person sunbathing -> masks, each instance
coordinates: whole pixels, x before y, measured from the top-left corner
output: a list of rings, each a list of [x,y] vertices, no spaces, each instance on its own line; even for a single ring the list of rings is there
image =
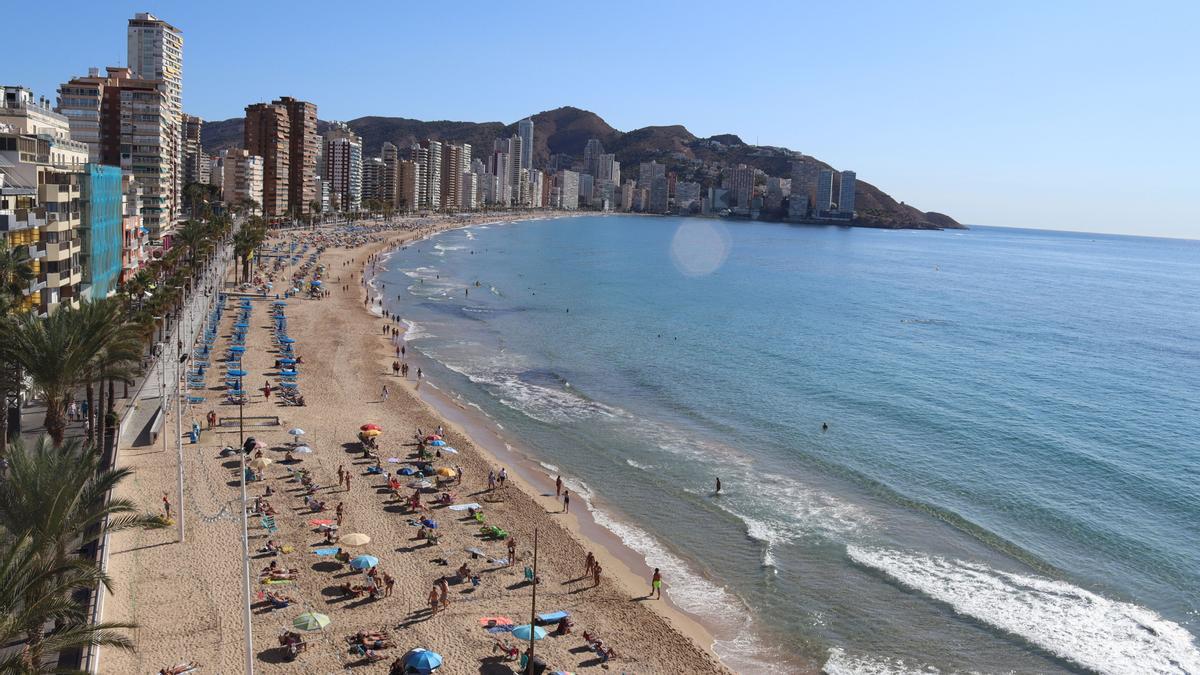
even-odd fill
[[[362,643],[367,640],[384,640],[389,637],[387,633],[380,631],[370,631],[360,630],[355,634],[346,639],[350,642],[357,642]]]
[[[465,562],[458,568],[457,573],[458,577],[464,580],[469,579],[471,575],[471,570]]]
[[[259,552],[276,554],[281,553],[282,547],[275,543],[273,539],[269,539],[263,547],[259,549]]]
[[[199,662],[195,661],[190,661],[188,662],[174,665],[160,670],[158,675],[181,675],[200,668]]]
[[[500,651],[505,655],[506,660],[512,660],[517,658],[520,654],[519,648],[509,645],[498,639],[493,646],[493,653]]]
[[[275,609],[280,609],[288,607],[291,604],[299,602],[295,598],[281,594],[271,593],[267,593],[266,597]]]

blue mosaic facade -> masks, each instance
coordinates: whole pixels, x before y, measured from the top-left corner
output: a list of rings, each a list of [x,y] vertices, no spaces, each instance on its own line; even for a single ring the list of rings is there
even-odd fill
[[[121,271],[123,238],[121,171],[119,167],[90,163],[86,165],[82,191],[84,204],[82,227],[82,244],[85,293],[87,297],[101,299],[114,291]]]

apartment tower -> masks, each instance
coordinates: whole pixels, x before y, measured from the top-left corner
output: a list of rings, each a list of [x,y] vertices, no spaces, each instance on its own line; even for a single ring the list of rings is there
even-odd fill
[[[149,13],[139,13],[128,21],[127,36],[128,67],[134,78],[161,82],[166,111],[162,124],[169,127],[164,135],[169,143],[159,151],[165,155],[166,168],[169,172],[162,220],[168,228],[178,218],[183,178],[183,107],[182,103],[183,63],[183,37],[179,29]]]
[[[262,212],[267,218],[282,217],[289,210],[290,142],[291,124],[287,106],[279,103],[256,103],[245,108],[244,147],[250,154],[263,157],[263,189]]]

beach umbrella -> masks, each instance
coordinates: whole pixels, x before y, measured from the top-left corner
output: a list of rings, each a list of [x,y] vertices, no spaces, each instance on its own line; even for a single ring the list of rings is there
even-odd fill
[[[309,454],[313,452],[310,446],[305,445],[301,445],[293,449],[293,452],[303,454]]]
[[[443,477],[452,478],[456,476],[456,472],[452,469],[447,467],[442,467],[437,469],[436,474]]]
[[[347,546],[361,546],[368,543],[372,540],[368,535],[360,533],[351,533],[339,538],[338,543]]]
[[[410,476],[416,473],[412,468],[408,467],[403,468],[398,470],[398,474],[408,476]]]
[[[298,437],[304,435],[305,431],[297,427],[298,428],[293,428],[287,432],[290,435]]]
[[[279,307],[286,306],[287,304],[285,301],[279,300],[272,303],[274,306]]]
[[[361,426],[360,429],[363,431],[373,430],[382,431],[382,427],[380,425],[373,423],[369,423]]]
[[[248,464],[251,468],[258,470],[262,470],[274,462],[270,458],[264,457],[259,457],[250,461]]]
[[[376,557],[368,555],[360,555],[351,560],[350,567],[357,570],[366,570],[377,566],[379,562]]]
[[[288,337],[280,337],[279,341],[285,344],[291,344],[295,342],[295,339]]]
[[[229,395],[236,396],[244,396],[246,393],[246,391],[241,389],[234,389],[227,392]]]
[[[279,360],[283,364],[293,364],[297,361],[293,358],[287,357]]]
[[[381,435],[382,431],[375,429],[370,429],[361,432],[362,435],[369,437],[376,437]]]
[[[239,328],[247,328],[249,327],[248,323],[244,322],[238,322],[234,324],[234,327]]]
[[[402,662],[406,673],[428,674],[440,667],[443,663],[442,656],[434,652],[422,648],[418,648],[410,651],[402,657]]]
[[[458,450],[452,447],[446,446],[441,447],[441,451],[448,453],[454,454],[458,454]]]
[[[236,377],[243,377],[247,375],[247,371],[239,369],[232,369],[227,371],[228,375]]]
[[[329,617],[323,614],[314,612],[305,612],[293,620],[293,626],[298,629],[307,631],[320,630],[329,625],[331,621]]]
[[[241,353],[245,351],[245,347],[241,345],[236,345],[229,347],[229,351],[237,353]]]
[[[438,447],[444,446],[446,445],[445,441],[439,440],[435,440],[429,444]]]
[[[522,640],[529,640],[531,636],[531,628],[532,634],[534,640],[539,640],[545,638],[547,634],[546,630],[539,626],[532,626],[528,624],[524,624],[514,628],[512,634],[515,639]]]
[[[322,285],[322,282],[318,280],[311,282],[312,287],[313,286],[317,286],[318,287]]]
[[[299,385],[293,382],[283,382],[278,385],[281,387],[291,389],[295,388]]]
[[[433,484],[427,480],[419,480],[408,483],[408,487],[415,489],[425,489],[432,488]]]

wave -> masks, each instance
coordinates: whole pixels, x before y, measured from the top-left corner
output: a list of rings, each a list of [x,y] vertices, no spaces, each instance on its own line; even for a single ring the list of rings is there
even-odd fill
[[[833,648],[829,650],[827,659],[821,670],[826,675],[936,675],[942,672],[937,668],[925,665],[913,667],[908,665],[902,660],[863,655],[849,655],[841,648]]]
[[[625,461],[631,467],[646,471],[652,470],[656,468],[654,465],[640,463],[632,459],[626,458]]]
[[[1133,604],[1110,600],[1064,581],[1000,571],[978,563],[887,549],[853,546],[846,547],[851,561],[875,570],[909,588],[951,606],[957,612],[1017,636],[1069,662],[1103,673],[1200,673],[1200,653],[1189,631],[1148,609]]]
[[[402,319],[405,329],[402,335],[404,342],[411,342],[416,340],[437,337],[430,333],[421,325],[409,319]]]

